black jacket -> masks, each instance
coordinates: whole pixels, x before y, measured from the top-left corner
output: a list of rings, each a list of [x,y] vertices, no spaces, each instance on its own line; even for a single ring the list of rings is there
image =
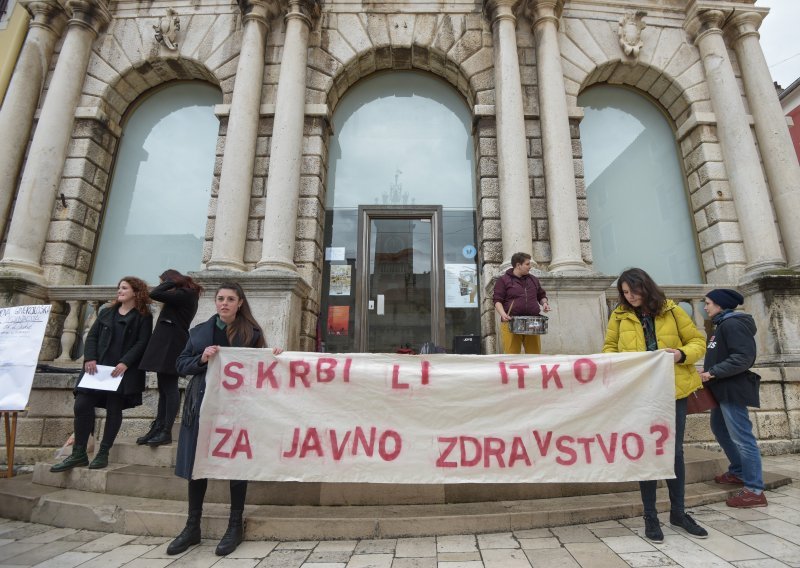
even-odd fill
[[[168,280],[159,285],[150,292],[150,297],[155,300],[164,303],[151,338],[140,363],[140,368],[151,371],[177,375],[176,360],[181,353],[189,337],[189,328],[192,320],[197,312],[199,296],[195,291],[185,288],[176,288],[174,283]]]
[[[704,370],[709,371],[714,378],[705,383],[711,390],[718,401],[753,407],[760,407],[759,391],[760,377],[749,370],[756,360],[756,346],[755,341],[756,325],[752,316],[746,313],[727,310],[713,318],[716,327],[708,343],[704,363]]]
[[[199,414],[206,387],[205,378],[208,366],[200,360],[206,347],[214,345],[214,332],[217,316],[215,315],[208,320],[192,328],[190,332],[190,337],[176,364],[178,372],[182,375],[193,375],[186,390],[181,429],[176,454],[176,475],[191,480],[197,445],[197,440],[199,429]],[[251,345],[247,346],[236,344],[235,347],[254,347],[261,336],[258,330],[254,328],[254,336]]]
[[[121,385],[121,394],[126,395],[141,393],[144,391],[146,374],[139,366],[140,361],[149,340],[152,328],[152,314],[143,315],[133,308],[123,319],[124,333],[122,348],[122,355],[119,361],[114,364],[124,363],[128,368],[124,374]],[[91,328],[87,336],[84,354],[84,361],[101,361],[110,345],[112,337],[112,329],[113,315],[117,307],[113,305],[101,311]]]

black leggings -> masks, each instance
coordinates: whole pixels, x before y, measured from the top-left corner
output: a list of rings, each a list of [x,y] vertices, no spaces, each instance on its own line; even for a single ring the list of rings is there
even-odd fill
[[[191,479],[188,483],[189,511],[198,511],[202,510],[203,504],[208,482],[208,479]],[[230,480],[230,493],[231,511],[241,511],[244,509],[247,487],[247,480]]]
[[[109,448],[113,445],[122,423],[122,414],[124,407],[124,397],[116,392],[93,391],[79,391],[75,398],[74,409],[75,446],[87,446],[89,435],[94,431],[95,413],[95,408],[105,397],[106,415],[105,425],[101,444]]]
[[[156,420],[162,424],[164,430],[171,431],[173,425],[175,421],[180,405],[180,396],[178,388],[178,375],[157,372],[159,396],[157,409]]]

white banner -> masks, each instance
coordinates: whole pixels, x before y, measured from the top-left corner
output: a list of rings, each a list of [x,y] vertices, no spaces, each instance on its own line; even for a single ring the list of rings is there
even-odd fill
[[[0,410],[24,410],[29,398],[39,354],[50,312],[51,305],[29,305],[4,308],[0,308]]]
[[[674,356],[665,352],[576,356],[339,354],[286,352],[275,358],[270,350],[222,348],[208,368],[194,472],[196,478],[326,482],[416,483],[597,482],[674,478]]]

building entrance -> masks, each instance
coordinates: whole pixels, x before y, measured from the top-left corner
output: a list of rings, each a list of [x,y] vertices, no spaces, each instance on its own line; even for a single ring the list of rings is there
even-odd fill
[[[360,352],[391,353],[417,349],[426,342],[441,343],[443,339],[443,301],[441,248],[441,207],[392,207],[359,207],[359,249],[357,273],[361,275],[356,287],[356,334]]]

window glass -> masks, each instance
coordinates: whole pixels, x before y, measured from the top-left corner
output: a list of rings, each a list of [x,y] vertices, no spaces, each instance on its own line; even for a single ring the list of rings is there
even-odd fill
[[[628,89],[603,85],[590,88],[579,96],[578,103],[584,108],[585,116],[580,126],[594,267],[598,272],[616,275],[626,268],[635,266],[643,268],[660,284],[691,284],[703,282],[698,255],[695,232],[673,130],[660,110],[646,98]]]
[[[470,114],[459,94],[449,85],[434,77],[412,72],[393,72],[376,75],[361,82],[343,97],[336,109],[334,119],[335,134],[331,144],[329,185],[327,207],[356,208],[360,205],[441,205],[446,208],[474,208],[473,155]]]
[[[451,351],[455,335],[480,335],[480,316],[477,294],[479,289],[476,247],[474,156],[470,111],[462,98],[451,86],[437,78],[423,73],[401,71],[377,74],[360,82],[345,94],[334,112],[326,200],[326,223],[324,240],[326,259],[323,270],[322,301],[319,330],[320,348],[332,352],[356,351],[355,338],[356,285],[359,281],[357,258],[359,242],[358,229],[358,206],[442,205],[442,248],[445,265],[427,268],[440,271],[443,281],[457,277],[464,281],[464,301],[446,301],[442,314],[432,314],[431,318],[444,318],[446,334],[443,347]],[[416,273],[417,251],[415,247],[414,265]],[[429,326],[430,322],[421,320],[420,325]]]
[[[175,83],[147,97],[129,116],[123,130],[94,264],[92,284],[116,284],[119,278],[128,274],[141,277],[152,283],[157,282],[157,276],[169,267],[184,272],[200,269],[219,127],[219,122],[213,111],[213,106],[222,102],[221,92],[213,86],[197,82]]]

